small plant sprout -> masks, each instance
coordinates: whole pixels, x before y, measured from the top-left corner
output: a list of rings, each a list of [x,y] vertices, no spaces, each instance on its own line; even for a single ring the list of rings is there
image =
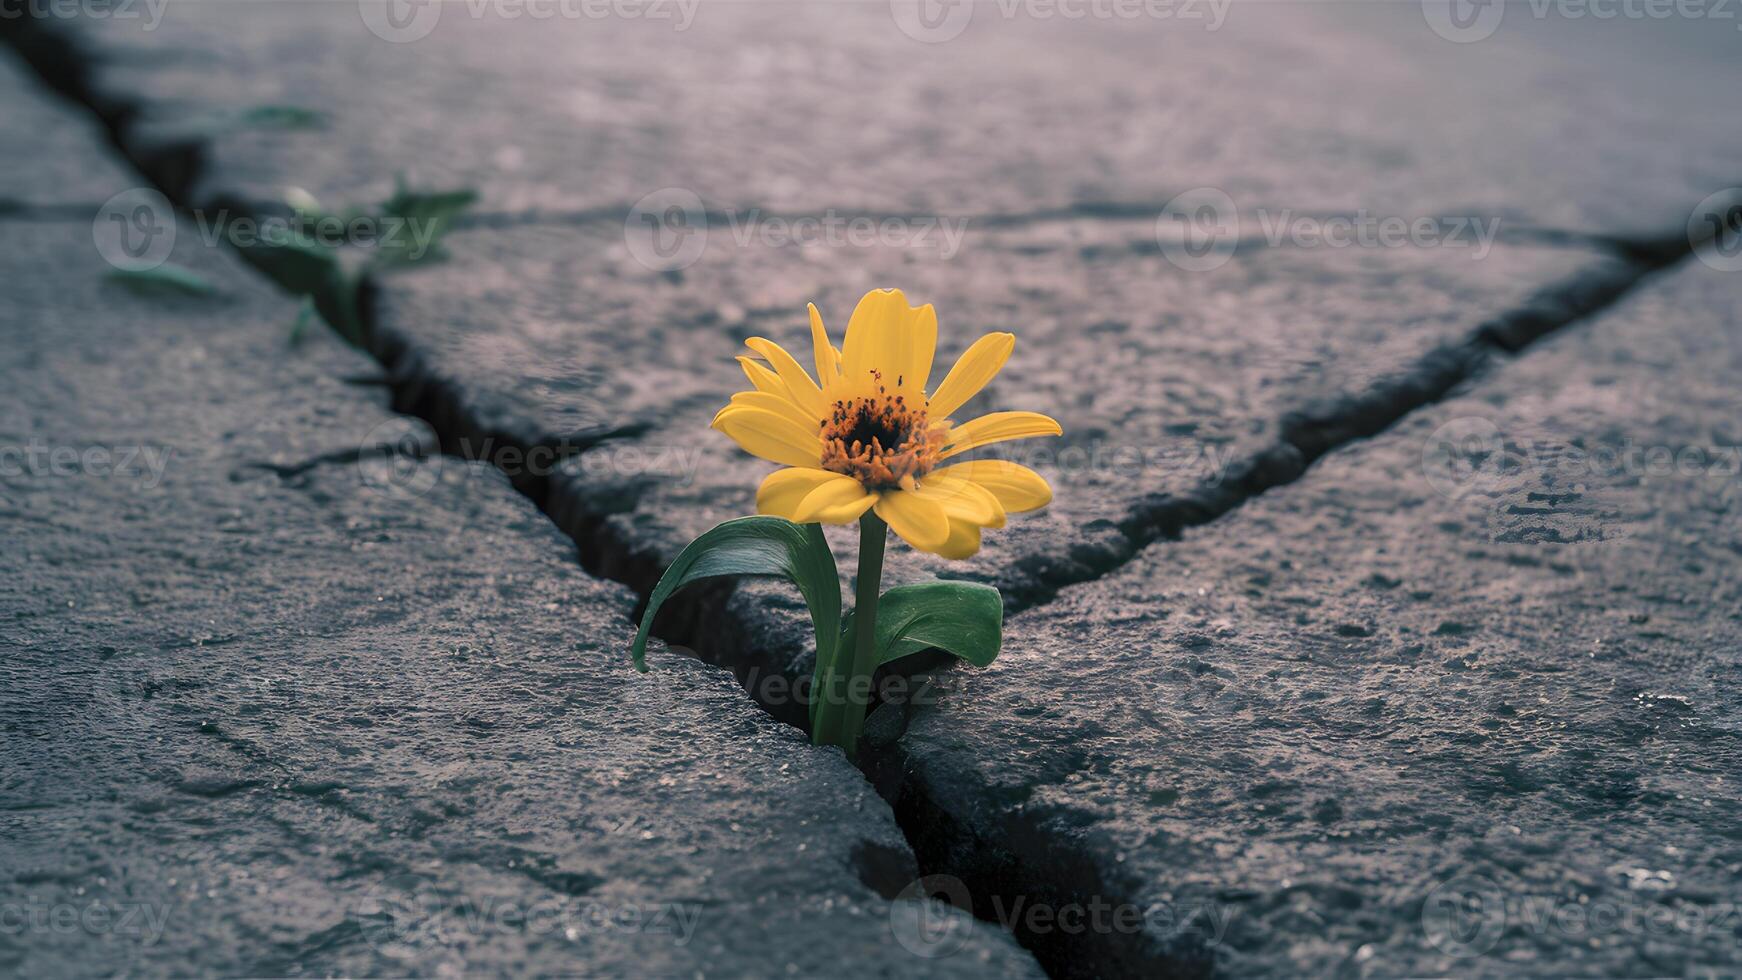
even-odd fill
[[[662,603],[686,583],[724,575],[781,576],[795,583],[809,607],[817,649],[810,704],[813,742],[855,753],[870,697],[873,673],[880,665],[921,650],[939,649],[983,667],[1001,648],[1002,599],[994,587],[951,580],[905,585],[879,593],[888,530],[917,550],[964,560],[979,551],[982,529],[1003,527],[1007,515],[1042,508],[1052,499],[1048,483],[1027,467],[997,459],[963,460],[960,456],[996,442],[1062,434],[1055,419],[1030,411],[994,412],[957,425],[950,417],[986,386],[1008,360],[1016,340],[1010,333],[989,333],[972,344],[934,389],[930,383],[937,338],[937,318],[932,306],[910,307],[899,289],[866,293],[853,311],[841,349],[833,347],[815,305],[809,308],[816,378],[778,344],[759,337],[746,341],[751,354],[738,359],[753,389],[734,395],[712,423],[747,453],[783,466],[764,479],[757,493],[757,516],[729,520],[695,539],[676,559],[653,590],[631,652],[641,671],[649,629]],[[820,524],[859,524],[860,540],[854,610],[843,615],[838,573]]]

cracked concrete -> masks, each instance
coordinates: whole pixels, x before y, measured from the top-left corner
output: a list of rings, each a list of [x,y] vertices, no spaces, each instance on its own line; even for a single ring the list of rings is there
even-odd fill
[[[478,185],[492,211],[622,209],[656,188],[685,187],[716,207],[811,212],[834,208],[929,214],[1023,213],[1109,201],[1166,201],[1190,187],[1217,186],[1243,206],[1403,215],[1500,215],[1521,223],[1599,232],[1652,232],[1685,222],[1692,202],[1733,179],[1738,146],[1726,96],[1737,80],[1727,26],[1716,19],[1530,17],[1522,8],[1478,44],[1444,39],[1419,4],[1232,4],[1220,17],[1040,18],[1021,5],[981,5],[957,38],[933,45],[905,36],[887,4],[704,4],[691,19],[507,16],[508,5],[453,8],[381,37],[352,5],[172,3],[156,24],[115,19],[80,25],[111,57],[103,83],[114,92],[152,92],[162,110],[140,120],[142,142],[205,138],[216,173],[191,198],[220,193],[276,200],[287,183],[343,203],[388,193],[393,173],[408,169],[425,183]],[[212,122],[259,104],[300,104],[327,113],[326,133],[227,128]]]
[[[958,827],[917,847],[958,850],[948,860],[985,876],[979,898],[1087,879],[1108,899],[1162,912],[1144,935],[1110,937],[1180,970],[1205,962],[1230,975],[1691,975],[1734,968],[1742,933],[1720,913],[1735,901],[1738,739],[1742,595],[1736,570],[1736,330],[1742,311],[1728,276],[1695,263],[1391,431],[1331,456],[1297,483],[1258,498],[1224,520],[1146,549],[1130,566],[1010,619],[1001,670],[943,674],[935,705],[916,710],[890,764],[898,798],[939,809],[918,826]],[[1028,877],[1013,882],[988,852],[1030,838],[1059,842],[1056,850],[1017,853]],[[1699,453],[1698,470],[1665,469],[1657,455]],[[1063,938],[1063,967],[1086,958]]]
[[[634,599],[627,589],[583,574],[561,534],[493,468],[443,456],[380,455],[415,425],[386,411],[385,392],[349,382],[372,373],[364,357],[321,332],[287,346],[294,304],[183,227],[171,258],[213,285],[213,295],[139,294],[108,278],[88,222],[0,222],[0,369],[4,374],[0,469],[0,642],[8,651],[0,700],[0,801],[9,825],[0,853],[0,969],[20,975],[380,975],[826,972],[845,959],[876,975],[905,973],[901,938],[915,929],[913,903],[889,901],[918,871],[887,805],[839,753],[819,752],[754,706],[726,673],[662,652],[651,676],[620,669]],[[70,114],[33,117],[30,141],[0,144],[17,168],[94,175],[103,159]],[[970,949],[931,970],[958,976],[1039,974],[1004,932],[943,908]],[[44,142],[59,155],[21,152]]]
[[[1205,574],[1224,574],[1259,535],[1303,542],[1278,568],[1292,573],[1347,545],[1352,565],[1395,535],[1432,539],[1421,526],[1336,524],[1343,495],[1360,492],[1408,515],[1406,450],[1375,456],[1448,408],[1431,405],[1511,351],[1614,302],[1667,254],[1634,246],[1674,241],[1692,203],[1730,177],[1736,153],[1708,152],[1733,67],[1676,23],[1649,37],[1676,56],[1615,59],[1640,26],[1559,33],[1525,22],[1479,46],[1422,38],[1421,11],[1330,6],[1230,24],[1225,45],[1167,31],[1171,67],[1219,79],[1188,116],[1175,103],[1096,105],[1154,61],[1156,34],[1110,35],[1104,25],[979,24],[952,52],[956,82],[1006,77],[1020,63],[1021,109],[1043,132],[948,127],[949,119],[998,120],[975,85],[895,88],[948,134],[907,133],[922,154],[877,154],[846,133],[840,162],[808,153],[810,118],[770,109],[815,93],[795,81],[811,20],[735,10],[668,76],[637,67],[668,44],[641,25],[612,24],[589,35],[449,18],[425,43],[390,46],[324,12],[206,10],[148,38],[104,31],[99,93],[149,110],[121,127],[123,148],[186,202],[274,198],[288,182],[343,201],[381,192],[391,157],[424,161],[425,184],[477,183],[495,212],[454,237],[452,265],[379,282],[370,342],[396,376],[396,397],[463,447],[500,465],[579,542],[588,568],[643,590],[692,533],[744,510],[759,472],[701,431],[734,382],[725,352],[747,334],[802,337],[802,303],[815,299],[838,328],[858,291],[893,280],[958,324],[1016,329],[1023,342],[988,404],[1052,411],[1070,435],[1042,464],[1061,493],[1047,513],[998,536],[968,574],[997,582],[1017,606],[1045,603],[1011,621],[1017,668],[941,674],[945,700],[882,732],[868,766],[919,851],[920,867],[966,878],[981,916],[999,920],[1015,901],[1064,909],[1096,898],[1163,913],[1136,930],[1073,935],[1011,923],[1054,975],[1171,972],[1372,974],[1487,969],[1701,970],[1734,954],[1712,931],[1641,944],[1614,930],[1589,942],[1510,921],[1485,949],[1448,947],[1433,910],[1448,868],[1467,868],[1505,898],[1632,900],[1696,881],[1678,900],[1713,906],[1713,870],[1734,862],[1699,821],[1666,804],[1685,861],[1653,867],[1638,841],[1658,796],[1619,792],[1615,840],[1595,840],[1601,815],[1565,807],[1579,763],[1477,789],[1351,779],[1353,748],[1326,764],[1212,695],[1249,675],[1275,681],[1274,648],[1175,627],[1156,563],[1198,546]],[[1226,265],[1188,275],[1120,201],[1158,201],[1196,181],[1231,190],[1242,209],[1502,216],[1509,231],[1479,260],[1437,249],[1240,248]],[[735,213],[712,212],[700,261],[664,274],[639,265],[617,222],[632,193],[664,182],[698,189],[710,204],[946,211],[984,218],[947,258],[891,248],[798,249],[735,241]],[[806,670],[795,604],[755,587],[695,597],[661,631],[744,673]],[[1652,519],[1682,501],[1514,484],[1485,513],[1485,534],[1542,547],[1634,526],[1679,545],[1680,529]],[[224,106],[288,100],[330,110],[328,133],[198,131],[202,159],[153,149],[190,135],[185,120],[213,111],[210,73],[225,76]],[[1728,348],[1689,325],[1706,311],[1734,319],[1713,281],[1680,275],[1602,320],[1664,309],[1677,327],[1643,341],[1719,360]],[[1545,377],[1591,403],[1563,419],[1519,400],[1510,366],[1481,386],[1513,410],[1509,424],[1580,430],[1614,407],[1577,382],[1580,356],[1625,366],[1619,345],[1567,354],[1558,339]],[[1286,618],[1257,599],[1229,614],[1273,642],[1324,651],[1286,598]],[[467,144],[432,150],[446,111],[486,97],[515,105]],[[1177,678],[1215,678],[1201,714],[1235,743],[1228,751],[1178,752],[1195,694]],[[1302,694],[1278,696],[1289,732],[1321,723],[1315,706],[1347,685],[1283,674]],[[845,65],[891,68],[918,47],[854,31]],[[298,33],[326,40],[323,58],[261,72],[273,46]],[[1331,623],[1332,647],[1394,646],[1385,623]],[[1517,813],[1520,848],[1493,844],[1476,823],[1495,807]],[[1624,722],[1602,720],[1587,735],[1616,753],[1639,755]],[[1432,692],[1430,715],[1490,690],[1476,661],[1455,697]],[[529,58],[505,72],[497,48],[597,52],[594,59]],[[1176,544],[1143,545],[1214,518],[1266,488],[1280,488]],[[921,167],[994,146],[997,169]],[[1166,777],[1227,769],[1226,786],[1188,791]],[[1302,474],[1305,462],[1396,423],[1400,427]],[[505,456],[534,446],[586,453],[538,465]],[[1456,647],[1470,625],[1448,618],[1418,630]],[[1449,573],[1418,554],[1423,574],[1488,575],[1483,553]],[[1534,793],[1589,825],[1572,841]],[[1053,703],[1062,662],[1087,699]],[[1126,140],[1079,138],[1079,127],[1112,120]],[[683,170],[698,135],[708,137],[707,173]],[[665,126],[624,130],[656,97]],[[578,76],[582,95],[554,104],[542,93]],[[1648,709],[1675,710],[1695,695],[1650,693]],[[1262,764],[1298,766],[1298,777],[1247,777]],[[1338,579],[1313,584],[1321,603],[1343,602]],[[1039,38],[1095,57],[1040,56]],[[427,87],[361,85],[384,71]],[[463,100],[423,98],[483,77]],[[1625,663],[1593,683],[1638,684]],[[1226,642],[1238,667],[1219,668],[1207,653]],[[896,577],[941,571],[909,559]],[[1563,625],[1547,611],[1520,633]],[[1613,867],[1567,858],[1587,847]],[[1458,843],[1463,865],[1432,860]],[[1070,706],[1101,698],[1113,716]],[[1391,795],[1356,807],[1356,789]],[[1520,744],[1493,749],[1503,770]],[[670,86],[691,71],[711,84]],[[1047,74],[1069,64],[1069,90]]]

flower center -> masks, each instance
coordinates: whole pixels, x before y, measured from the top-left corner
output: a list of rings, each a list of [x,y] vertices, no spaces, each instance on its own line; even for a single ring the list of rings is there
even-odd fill
[[[929,428],[925,407],[907,405],[903,396],[881,393],[873,398],[855,398],[834,402],[820,432],[825,445],[821,465],[828,470],[852,476],[869,490],[912,488],[912,480],[928,473],[937,462],[946,434]]]

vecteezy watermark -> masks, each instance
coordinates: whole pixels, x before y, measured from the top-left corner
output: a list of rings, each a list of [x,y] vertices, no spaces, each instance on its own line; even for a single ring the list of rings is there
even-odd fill
[[[1055,20],[1166,20],[1203,25],[1206,31],[1219,30],[1234,0],[889,0],[892,17],[897,27],[905,36],[923,43],[943,43],[959,37],[969,25],[978,9],[986,10],[1005,20],[1024,18],[1043,21]]]
[[[1490,38],[1499,30],[1511,10],[1518,11],[1511,16],[1526,16],[1538,21],[1556,18],[1565,20],[1628,21],[1701,20],[1730,23],[1735,30],[1742,30],[1741,0],[1420,0],[1426,25],[1438,36],[1453,43],[1475,43]]]
[[[209,247],[223,243],[244,250],[263,245],[290,246],[308,249],[335,249],[346,246],[394,250],[411,263],[426,258],[447,220],[403,215],[298,215],[294,216],[233,214],[225,209],[210,212],[196,209],[192,214],[201,243]]]
[[[1462,875],[1440,883],[1424,899],[1421,911],[1422,928],[1429,943],[1445,954],[1463,959],[1488,954],[1509,932],[1538,941],[1550,937],[1578,942],[1616,936],[1661,940],[1714,938],[1734,949],[1742,950],[1742,912],[1736,902],[1664,902],[1662,893],[1673,886],[1673,876],[1667,872],[1625,868],[1630,891],[1617,898],[1532,893],[1506,890],[1493,880],[1479,875]]]
[[[670,24],[675,32],[686,31],[694,22],[702,0],[358,0],[361,19],[370,32],[383,40],[395,43],[407,43],[421,40],[433,32],[446,9],[454,10],[471,19],[596,21],[605,19],[640,20]]]
[[[1688,222],[1689,241],[1699,261],[1711,268],[1726,272],[1742,271],[1742,187],[1719,190],[1705,198],[1693,209]]]
[[[244,250],[266,245],[298,247],[308,249],[335,249],[345,246],[394,250],[412,263],[427,256],[444,227],[446,219],[399,215],[255,215],[234,213],[225,208],[211,211],[196,208],[191,213],[199,242],[208,247],[224,244]],[[133,188],[113,196],[99,208],[92,225],[93,242],[102,258],[117,269],[143,272],[162,265],[170,256],[177,240],[178,224],[174,208],[163,194],[149,188]]]
[[[169,904],[131,901],[120,902],[93,897],[76,903],[39,901],[28,898],[22,901],[0,901],[0,936],[51,935],[61,936],[118,937],[145,945],[155,944],[162,939],[172,908]]]
[[[513,482],[544,479],[561,472],[593,478],[650,478],[680,486],[693,484],[704,450],[700,444],[680,444],[559,440],[529,446],[490,438],[459,437],[445,447],[435,431],[422,419],[398,415],[372,428],[360,442],[355,456],[363,484],[376,492],[395,497],[420,497],[434,488],[444,475],[443,461],[445,454],[485,463]]]
[[[173,251],[177,230],[173,207],[164,195],[150,188],[133,188],[114,195],[99,208],[92,225],[93,242],[100,256],[114,268],[129,271],[147,271],[163,264]]]
[[[724,226],[737,247],[884,248],[931,252],[945,261],[956,256],[968,229],[970,218],[934,216],[875,216],[839,212],[832,209],[816,214],[770,214],[759,209],[727,210],[710,215],[698,194],[685,188],[662,188],[639,199],[631,208],[624,222],[624,240],[629,254],[642,265],[657,272],[679,271],[700,260],[706,249],[711,230]]]
[[[168,0],[15,0],[0,5],[0,20],[33,19],[116,21],[144,21],[140,29],[154,31],[161,22]]]
[[[1581,437],[1556,438],[1539,434],[1504,434],[1493,421],[1479,417],[1461,417],[1444,422],[1423,442],[1422,466],[1429,485],[1444,497],[1456,500],[1476,494],[1495,493],[1520,480],[1538,484],[1554,483],[1574,488],[1597,483],[1614,484],[1673,478],[1742,481],[1742,446],[1673,444],[1641,442],[1628,438],[1608,442]]]
[[[1179,194],[1164,205],[1155,225],[1155,239],[1165,259],[1187,271],[1210,271],[1228,262],[1242,241],[1242,232],[1256,231],[1268,247],[1361,249],[1401,248],[1467,250],[1474,261],[1488,257],[1500,232],[1501,219],[1470,216],[1409,216],[1380,214],[1364,209],[1342,214],[1314,214],[1287,208],[1258,208],[1244,215],[1230,194],[1217,187],[1198,187]]]
[[[1232,197],[1220,188],[1200,187],[1183,192],[1166,203],[1156,221],[1154,233],[1162,254],[1169,262],[1186,271],[1195,272],[1211,271],[1223,265],[1232,258],[1241,236],[1240,213]]]
[[[174,447],[143,445],[96,445],[78,446],[54,444],[36,436],[20,444],[0,445],[0,478],[43,476],[62,478],[78,476],[129,481],[141,489],[154,489],[161,484],[164,474],[174,455]]]
[[[373,427],[360,443],[356,457],[361,482],[374,492],[393,497],[422,497],[440,482],[443,463],[439,437],[427,423],[409,416],[395,416]]]
[[[448,893],[435,880],[416,874],[396,874],[383,879],[351,906],[350,915],[370,945],[447,946],[470,943],[493,934],[561,935],[573,942],[588,934],[614,933],[669,937],[674,946],[686,946],[693,938],[703,912],[700,903],[607,903],[563,897],[524,902],[488,897],[481,899]]]
[[[1590,545],[1628,538],[1646,526],[1652,512],[1650,485],[1672,480],[1693,485],[1679,491],[1728,500],[1742,480],[1742,446],[1651,443],[1587,433],[1564,435],[1539,427],[1504,432],[1486,418],[1468,417],[1447,421],[1432,433],[1422,447],[1423,472],[1434,491],[1481,521],[1494,542],[1510,544]]]
[[[1029,936],[1133,935],[1147,931],[1168,934],[1193,931],[1210,947],[1222,942],[1230,920],[1230,909],[1213,902],[1136,904],[1094,895],[1062,902],[993,894],[982,905],[1008,932]],[[972,927],[973,899],[964,883],[951,875],[933,874],[912,881],[892,901],[889,914],[892,933],[901,946],[920,958],[935,959],[955,953],[964,946]]]
[[[1208,441],[1166,440],[1159,436],[1153,441],[1114,441],[1098,438],[1059,446],[1038,442],[1000,447],[988,455],[1034,469],[1056,474],[1097,474],[1121,478],[1152,478],[1160,476],[1188,476],[1211,486],[1220,486],[1233,466],[1241,457],[1238,447]]]

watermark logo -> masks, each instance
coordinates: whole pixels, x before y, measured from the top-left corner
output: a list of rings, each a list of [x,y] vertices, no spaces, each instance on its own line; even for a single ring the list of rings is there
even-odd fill
[[[623,904],[613,905],[554,896],[525,903],[488,897],[481,900],[458,894],[445,894],[435,881],[412,872],[386,876],[353,904],[349,915],[367,941],[378,949],[395,946],[425,948],[470,944],[480,937],[507,934],[540,936],[560,935],[574,943],[584,935],[606,933],[666,937],[677,947],[688,946],[701,922],[702,906],[690,903]]]
[[[698,194],[686,188],[668,187],[648,193],[633,204],[625,220],[624,231],[625,243],[632,257],[642,265],[657,272],[677,271],[690,266],[700,259],[706,248],[708,229],[707,212]]]
[[[126,481],[137,489],[150,490],[159,487],[174,456],[174,448],[169,446],[135,445],[56,445],[38,437],[32,437],[22,444],[0,445],[0,477],[88,478]]]
[[[953,876],[938,874],[921,877],[912,882],[899,893],[890,905],[890,928],[897,942],[912,954],[924,959],[939,959],[959,951],[967,943],[972,925],[972,898],[965,884]]]
[[[1461,876],[1441,883],[1425,898],[1422,909],[1422,925],[1429,943],[1446,954],[1461,958],[1480,956],[1493,948],[1505,931],[1507,918],[1504,897],[1495,883],[1481,876]]]
[[[103,259],[115,268],[127,271],[145,271],[157,268],[169,258],[176,240],[176,222],[173,208],[164,194],[149,188],[132,188],[110,198],[99,208],[92,225],[93,243]]]
[[[1128,21],[1141,19],[1203,24],[1206,31],[1217,31],[1225,21],[1234,0],[992,0],[981,4],[1006,21],[1022,18],[1039,21],[1066,20]],[[907,37],[923,43],[936,44],[953,40],[964,32],[974,15],[975,0],[890,0],[891,13],[898,28]]]
[[[485,19],[547,21],[603,20],[607,18],[669,22],[676,32],[686,31],[693,23],[700,6],[700,0],[455,0],[450,4],[471,20]],[[374,35],[391,43],[409,43],[423,39],[433,32],[442,15],[443,0],[358,0],[360,14],[365,25]]]
[[[148,32],[155,30],[161,22],[169,0],[16,0],[0,5],[0,21],[24,19],[41,20],[143,21],[142,30]]]
[[[1729,188],[1711,194],[1696,206],[1690,216],[1687,229],[1690,242],[1699,261],[1713,269],[1725,272],[1742,271],[1742,188]]]
[[[1489,954],[1509,933],[1524,943],[1563,945],[1604,944],[1609,937],[1627,937],[1633,946],[1644,940],[1683,944],[1692,940],[1736,949],[1742,941],[1742,916],[1735,901],[1666,901],[1666,895],[1677,886],[1673,871],[1634,866],[1624,862],[1608,869],[1616,887],[1595,889],[1584,894],[1559,892],[1537,893],[1506,889],[1482,875],[1458,875],[1437,885],[1422,902],[1421,921],[1427,943],[1449,957],[1472,958]]]
[[[1441,38],[1454,43],[1474,43],[1491,37],[1499,28],[1504,16],[1504,0],[1422,0],[1422,11],[1429,28]]]
[[[921,43],[936,44],[953,40],[964,32],[973,17],[974,0],[890,0],[891,14],[899,30],[906,36]]]
[[[954,257],[962,247],[971,219],[966,217],[869,215],[827,210],[813,214],[769,214],[758,208],[709,213],[698,194],[685,188],[662,188],[643,197],[631,207],[624,224],[624,241],[630,256],[643,266],[657,272],[679,271],[699,261],[707,248],[710,233],[724,229],[738,248],[879,248],[931,253],[946,261]]]
[[[1479,42],[1494,36],[1502,25],[1509,4],[1522,16],[1541,23],[1551,19],[1569,21],[1659,21],[1676,20],[1725,22],[1732,25],[1732,30],[1742,30],[1737,14],[1739,7],[1734,0],[1509,0],[1466,0],[1422,0],[1422,11],[1429,28],[1442,39],[1461,44]]]
[[[1465,251],[1472,260],[1482,260],[1491,254],[1501,230],[1500,217],[1381,214],[1365,209],[1344,213],[1310,213],[1288,208],[1260,208],[1244,214],[1230,195],[1217,187],[1198,187],[1182,193],[1164,205],[1154,228],[1156,242],[1167,261],[1186,271],[1200,272],[1214,270],[1229,261],[1243,242],[1243,232],[1256,230],[1253,244],[1261,240],[1269,248],[1330,249],[1440,249]]]
[[[351,909],[351,917],[368,943],[378,949],[390,945],[403,944],[419,938],[419,932],[427,932],[440,922],[440,906],[430,889],[430,880],[415,874],[399,874],[386,877],[369,890]]]
[[[0,902],[0,936],[15,937],[28,935],[81,936],[88,942],[97,937],[137,942],[140,946],[151,946],[161,941],[173,906],[169,904],[131,901],[119,902],[98,898],[87,898],[76,903],[39,901],[32,899]]]
[[[441,16],[442,0],[359,0],[359,13],[366,28],[377,37],[391,43],[410,43],[423,39],[433,32]]]
[[[1422,470],[1430,486],[1444,498],[1460,500],[1472,494],[1491,493],[1498,489],[1505,444],[1497,426],[1486,418],[1462,417],[1448,421],[1437,427],[1424,444],[1422,452]]]
[[[1237,207],[1231,196],[1217,187],[1199,187],[1187,191],[1168,201],[1156,221],[1155,236],[1162,254],[1170,263],[1188,272],[1211,271],[1227,263],[1232,257],[1240,236],[1240,219]]]
[[[421,497],[435,487],[441,476],[443,458],[439,451],[439,437],[427,423],[409,416],[396,416],[373,427],[358,446],[357,463],[361,479],[365,486],[384,495],[403,498]]]

